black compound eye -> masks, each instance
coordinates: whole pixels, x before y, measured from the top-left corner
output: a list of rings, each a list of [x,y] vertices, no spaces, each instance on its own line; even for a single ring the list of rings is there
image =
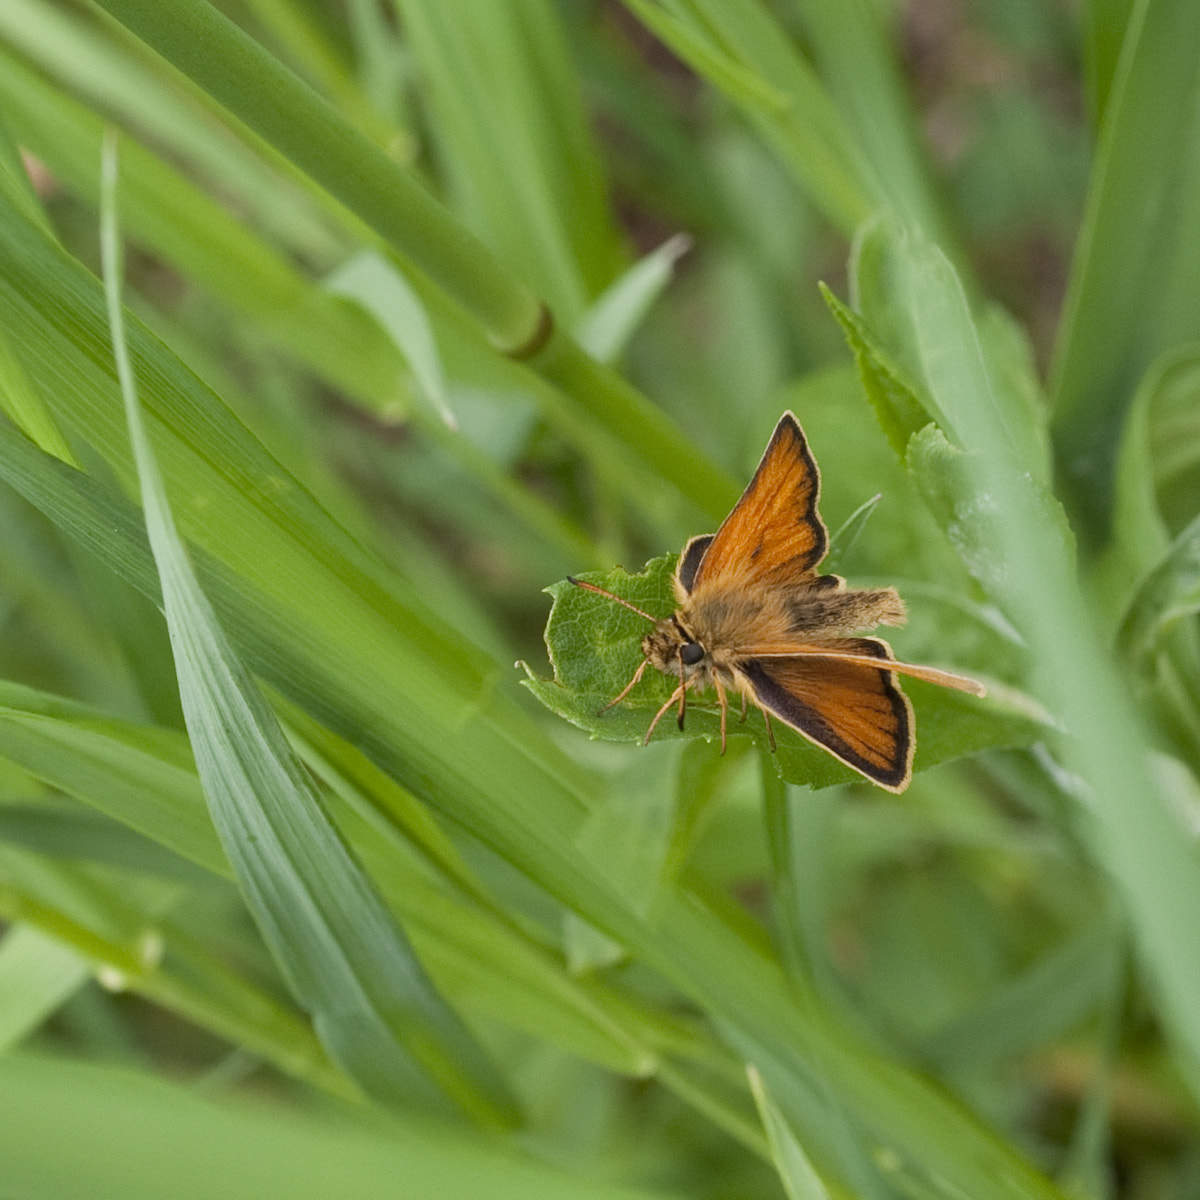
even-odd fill
[[[681,645],[679,653],[680,661],[685,665],[694,665],[700,661],[706,653],[700,644],[693,642],[688,642]]]

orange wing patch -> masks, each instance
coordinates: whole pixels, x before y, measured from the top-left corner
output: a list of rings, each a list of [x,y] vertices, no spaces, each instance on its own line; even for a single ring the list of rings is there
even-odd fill
[[[687,591],[720,581],[744,586],[761,583],[787,584],[812,571],[825,555],[829,538],[817,511],[819,473],[799,424],[789,411],[780,420],[750,485],[705,549]]]
[[[871,638],[840,639],[824,650],[841,648],[856,658],[848,660],[831,655],[754,659],[739,663],[738,670],[748,680],[757,703],[848,765],[889,790],[900,791],[910,782],[913,748],[911,707],[889,668],[891,657],[887,644]],[[864,657],[879,660],[879,666],[865,664]]]

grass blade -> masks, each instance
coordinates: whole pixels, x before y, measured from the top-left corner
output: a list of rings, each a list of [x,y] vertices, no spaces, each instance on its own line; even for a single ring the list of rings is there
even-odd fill
[[[411,1100],[412,1073],[401,1048],[469,1112],[491,1122],[512,1120],[513,1107],[505,1085],[459,1019],[436,992],[405,937],[332,824],[258,688],[228,642],[196,580],[175,527],[166,494],[144,426],[124,337],[119,291],[120,257],[115,226],[115,138],[106,149],[107,201],[102,228],[106,286],[116,356],[152,550],[161,581],[164,609],[172,638],[185,718],[213,819],[261,931],[332,1054],[368,1093],[395,1104]]]

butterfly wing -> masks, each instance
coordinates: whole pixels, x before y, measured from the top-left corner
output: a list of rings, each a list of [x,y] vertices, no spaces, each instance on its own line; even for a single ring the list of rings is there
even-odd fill
[[[698,535],[690,539],[681,553],[676,575],[677,579],[685,594],[690,594],[694,587],[697,571],[716,535]]]
[[[682,555],[679,579],[686,593],[712,583],[762,584],[787,584],[812,571],[825,555],[828,544],[827,532],[817,512],[819,473],[800,426],[789,411],[781,417],[750,484],[716,534],[692,539]]]
[[[914,743],[912,709],[888,664],[892,658],[889,646],[877,638],[846,638],[821,647],[822,655],[751,659],[740,662],[736,669],[749,685],[759,705],[869,779],[887,789],[900,792],[909,784]],[[849,661],[828,653],[840,649],[856,657]],[[863,657],[879,660],[879,667],[862,661]]]

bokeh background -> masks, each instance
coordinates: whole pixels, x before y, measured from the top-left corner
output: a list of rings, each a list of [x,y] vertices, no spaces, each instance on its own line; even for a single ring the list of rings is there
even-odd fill
[[[832,1197],[1185,1199],[1200,1193],[1200,972],[1198,563],[1200,479],[1200,8],[1187,0],[626,0],[244,0],[6,0],[0,12],[0,915],[0,1192],[37,1196]],[[822,469],[830,568],[862,585],[896,584],[910,607],[896,655],[973,674],[990,688],[982,702],[914,682],[918,774],[901,798],[874,789],[799,742],[774,758],[739,731],[721,757],[710,716],[638,745],[662,679],[602,722],[593,714],[638,662],[636,617],[561,581],[583,572],[656,611],[670,611],[670,554],[723,519],[786,408],[798,414]],[[102,223],[123,241],[124,333],[136,387],[117,378]]]

